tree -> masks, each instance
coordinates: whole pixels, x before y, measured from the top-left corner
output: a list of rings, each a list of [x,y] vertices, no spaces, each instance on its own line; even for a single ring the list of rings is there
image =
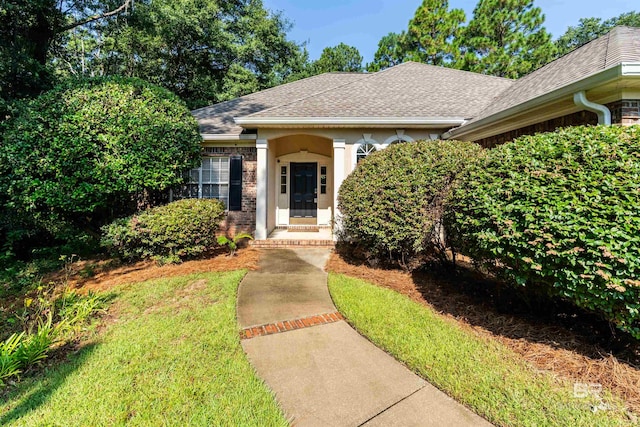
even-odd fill
[[[231,99],[281,83],[300,70],[301,46],[287,39],[286,33],[291,25],[280,14],[267,11],[260,0],[142,0],[136,2],[135,10],[128,19],[94,23],[89,29],[89,36],[85,33],[74,34],[57,56],[60,68],[73,74],[94,75],[121,75],[141,78],[164,87],[179,95],[192,108]],[[92,39],[94,44],[83,42],[86,38]],[[86,51],[87,45],[92,51]]]
[[[362,64],[363,58],[357,48],[341,43],[339,45],[332,47],[328,47],[324,48],[320,58],[313,63],[312,66],[314,74],[319,74],[327,72],[333,72],[337,71],[346,72],[358,72],[362,71]]]
[[[465,52],[457,67],[467,70],[508,78],[518,78],[542,66],[554,58],[555,48],[550,35],[543,26],[544,18],[540,8],[533,6],[533,0],[480,0],[473,13],[473,17],[466,28],[460,45]]]
[[[48,55],[52,44],[57,36],[73,28],[120,14],[130,6],[131,0],[123,0],[118,4],[93,0],[58,1],[54,0],[3,0],[0,6],[0,102],[7,103],[19,98],[38,95],[42,90],[51,86],[53,79],[51,71],[47,66]]]
[[[577,26],[570,26],[563,35],[559,37],[555,44],[558,51],[558,56],[563,55],[603,35],[609,31],[614,27],[620,25],[636,27],[640,27],[640,13],[631,11],[603,21],[601,18],[581,18]]]
[[[458,50],[454,42],[460,34],[461,26],[466,20],[463,9],[448,9],[448,0],[423,0],[422,4],[416,11],[410,22],[406,38],[407,54],[410,59],[416,61],[434,65],[448,65],[456,59]]]
[[[399,33],[401,34],[391,32],[385,36],[382,37],[378,44],[378,48],[371,63],[367,64],[367,70],[370,72],[376,72],[402,63],[407,60],[406,36],[406,32]]]
[[[115,79],[94,79],[57,87],[28,102],[22,102],[16,115],[5,122],[0,147],[0,193],[6,196],[6,206],[17,215],[32,218],[35,223],[53,232],[68,227],[95,232],[99,226],[110,220],[120,206],[125,214],[132,200],[174,187],[183,181],[183,172],[193,166],[199,158],[201,140],[197,124],[184,103],[168,91],[140,80],[119,78]]]

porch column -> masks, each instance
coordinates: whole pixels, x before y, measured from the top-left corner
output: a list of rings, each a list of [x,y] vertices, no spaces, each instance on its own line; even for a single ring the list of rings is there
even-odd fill
[[[338,207],[338,191],[344,179],[345,171],[345,139],[333,139],[333,171],[334,175],[333,184],[334,193],[333,200],[333,209],[334,221],[333,225],[334,229],[334,234],[340,227],[340,213]]]
[[[267,205],[268,193],[268,140],[264,139],[256,139],[257,157],[257,166],[256,177],[257,181],[256,186],[256,223],[255,240],[263,240],[267,238]]]

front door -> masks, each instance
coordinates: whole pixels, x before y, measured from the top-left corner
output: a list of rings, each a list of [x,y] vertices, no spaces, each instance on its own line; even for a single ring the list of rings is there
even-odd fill
[[[317,163],[291,163],[291,185],[290,216],[293,218],[317,218]]]

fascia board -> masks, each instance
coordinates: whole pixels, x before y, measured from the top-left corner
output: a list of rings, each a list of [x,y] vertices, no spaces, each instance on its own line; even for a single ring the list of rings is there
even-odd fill
[[[456,129],[454,129],[442,135],[444,139],[456,138],[491,125],[501,120],[527,111],[538,106],[570,96],[581,90],[587,90],[592,87],[615,79],[622,76],[625,64],[622,63],[617,65],[560,88],[520,104]],[[627,67],[632,64],[628,62]],[[636,68],[626,68],[630,70]]]

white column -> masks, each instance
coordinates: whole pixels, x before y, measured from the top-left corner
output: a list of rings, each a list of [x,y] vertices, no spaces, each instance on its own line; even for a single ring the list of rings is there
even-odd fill
[[[256,177],[257,181],[256,190],[256,225],[255,240],[262,240],[267,238],[267,228],[268,184],[268,140],[264,139],[256,139],[257,157],[257,166]]]
[[[334,175],[333,184],[333,190],[334,194],[333,199],[334,229],[334,234],[340,227],[340,212],[338,208],[338,191],[345,177],[345,139],[333,139],[333,171]]]

